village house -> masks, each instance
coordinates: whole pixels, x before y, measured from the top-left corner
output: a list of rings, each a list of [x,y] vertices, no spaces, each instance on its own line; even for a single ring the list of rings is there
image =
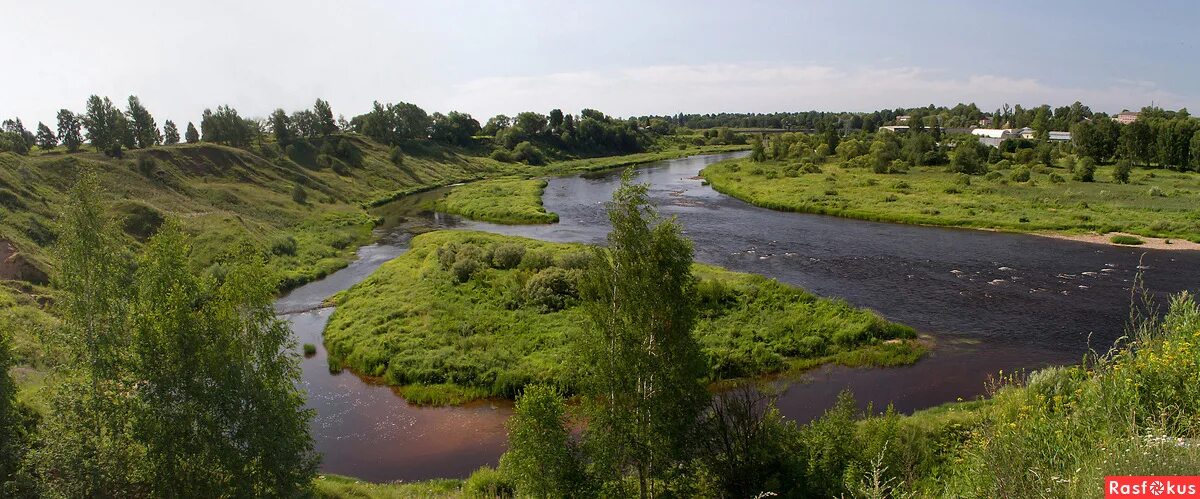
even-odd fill
[[[1128,124],[1133,122],[1137,120],[1141,112],[1131,111],[1123,111],[1116,115],[1113,119],[1121,124]]]

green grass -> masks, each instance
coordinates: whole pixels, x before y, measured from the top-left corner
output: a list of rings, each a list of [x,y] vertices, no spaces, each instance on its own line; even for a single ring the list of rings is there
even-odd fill
[[[1111,236],[1110,241],[1115,244],[1128,245],[1141,245],[1145,242],[1141,239],[1133,236],[1122,235]]]
[[[584,245],[549,243],[524,238],[463,231],[439,231],[415,237],[410,251],[384,265],[370,277],[334,298],[337,307],[324,333],[332,363],[397,386],[421,403],[452,403],[485,396],[513,397],[527,382],[550,382],[571,391],[575,380],[568,344],[572,335],[582,334],[587,318],[569,294],[539,294],[536,283],[553,274],[575,280],[590,250]],[[706,265],[695,265],[701,316],[694,331],[711,364],[714,380],[791,370],[793,360],[815,358],[858,365],[887,365],[915,361],[923,349],[910,328],[888,322],[872,312],[853,307],[840,300],[825,299],[760,276],[732,272]],[[463,283],[455,283],[455,265],[448,270],[440,260],[496,261],[500,265],[483,265]],[[502,256],[516,249],[524,254],[504,265]],[[905,340],[886,344],[891,338]]]
[[[306,357],[310,357],[316,354],[317,349],[315,345],[311,343],[304,343],[303,346],[303,352]]]
[[[542,205],[542,195],[547,182],[541,179],[502,178],[474,182],[453,187],[445,198],[436,203],[436,208],[441,211],[461,215],[471,219],[504,224],[542,224],[558,222],[558,214],[546,212]]]
[[[1168,237],[1200,241],[1200,173],[1136,169],[1129,184],[1109,183],[1112,167],[1102,167],[1095,173],[1096,182],[1078,182],[1063,168],[1032,167],[1030,182],[1013,182],[1010,169],[986,176],[965,176],[946,172],[944,167],[917,167],[904,174],[877,174],[862,168],[850,168],[835,160],[821,166],[821,173],[800,173],[785,162],[755,163],[747,159],[723,161],[706,167],[702,174],[716,190],[765,208],[901,223],[995,229],[1024,232],[1125,232],[1148,237]]]
[[[463,480],[441,479],[424,481],[406,484],[396,483],[379,484],[366,482],[345,476],[324,474],[317,477],[313,482],[314,495],[319,498],[376,499],[427,498],[451,498],[464,497],[462,490]]]

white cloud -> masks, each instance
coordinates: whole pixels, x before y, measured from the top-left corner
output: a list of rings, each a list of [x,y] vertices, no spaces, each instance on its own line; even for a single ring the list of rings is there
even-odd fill
[[[1124,108],[1136,109],[1153,102],[1169,109],[1186,106],[1189,98],[1159,88],[1153,81],[1117,80],[1091,88],[1055,85],[1037,79],[986,74],[958,75],[943,71],[909,67],[872,68],[868,67],[844,68],[822,65],[775,64],[763,62],[690,65],[662,65],[602,71],[563,72],[537,76],[487,77],[452,86],[437,100],[444,109],[462,109],[482,117],[531,109],[546,110],[556,107],[573,111],[590,106],[614,115],[666,114],[680,112],[756,112],[822,110],[870,110],[927,105],[951,105],[961,102],[974,102],[987,111],[1005,103],[1033,106],[1045,103],[1058,107],[1078,100],[1098,111],[1116,112]]]

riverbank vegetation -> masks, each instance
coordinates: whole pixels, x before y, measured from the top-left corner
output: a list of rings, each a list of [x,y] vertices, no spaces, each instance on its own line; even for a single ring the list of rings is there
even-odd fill
[[[479,181],[453,187],[445,197],[436,203],[435,209],[477,220],[506,224],[537,224],[554,223],[558,221],[558,214],[546,212],[542,205],[542,194],[548,182],[541,179],[515,179],[503,178]]]
[[[1185,168],[1138,168],[1124,158],[1111,165],[1101,165],[1069,144],[1052,145],[1028,140],[1008,140],[996,148],[984,146],[972,136],[950,136],[936,141],[931,132],[858,134],[840,139],[836,148],[829,148],[826,137],[804,134],[782,134],[770,138],[769,142],[756,142],[749,158],[710,164],[701,174],[716,190],[766,208],[891,222],[995,229],[1026,232],[1122,232],[1144,236],[1200,241],[1200,219],[1193,208],[1200,200],[1200,174]]]
[[[337,306],[324,334],[331,362],[396,385],[415,402],[462,402],[464,395],[512,397],[527,383],[543,381],[573,392],[578,384],[568,349],[569,339],[582,333],[583,316],[579,296],[579,281],[592,255],[585,245],[549,243],[518,237],[464,231],[440,231],[416,236],[409,252],[383,265],[372,276],[332,299]],[[916,360],[923,348],[912,340],[914,331],[837,300],[818,298],[802,290],[758,276],[731,272],[712,266],[696,265],[694,271],[699,280],[692,297],[700,304],[696,332],[714,380],[807,367],[813,359],[871,365],[888,365]]]
[[[690,327],[704,314],[692,295],[690,248],[677,226],[645,209],[644,192],[626,182],[614,197],[608,249],[596,253],[579,286],[586,331],[569,345],[585,367],[577,404],[567,404],[559,388],[530,384],[519,395],[509,427],[509,448],[496,468],[483,468],[451,491],[452,484],[437,482],[440,494],[554,497],[761,497],[767,494],[788,497],[1095,497],[1103,488],[1106,475],[1185,475],[1200,467],[1200,309],[1190,293],[1174,296],[1162,316],[1137,281],[1127,334],[1108,353],[1087,355],[1080,366],[1053,367],[1030,373],[999,373],[987,381],[987,398],[937,407],[903,417],[889,408],[862,407],[846,392],[818,419],[803,425],[780,417],[768,389],[748,385],[711,396],[703,388],[704,366],[701,343]]]

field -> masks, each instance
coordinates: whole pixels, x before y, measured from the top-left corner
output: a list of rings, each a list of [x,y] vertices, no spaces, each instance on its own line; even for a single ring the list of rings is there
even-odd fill
[[[759,206],[778,210],[835,215],[860,219],[917,224],[981,228],[1023,232],[1065,233],[1069,234],[1123,232],[1142,236],[1200,241],[1200,174],[1158,169],[1135,169],[1129,184],[1111,182],[1112,166],[1098,168],[1094,182],[1075,181],[1066,169],[1040,166],[998,170],[977,176],[948,173],[944,167],[917,167],[904,174],[877,174],[863,168],[848,168],[838,161],[820,165],[818,173],[803,173],[785,162],[772,161],[757,163],[745,159],[720,162],[705,168],[701,175],[717,190]],[[1028,171],[1029,181],[1018,181]]]
[[[537,224],[554,223],[558,221],[558,214],[548,213],[542,206],[542,195],[547,182],[539,179],[525,179],[503,178],[479,181],[453,187],[444,199],[437,201],[435,209],[477,220],[506,224]]]
[[[384,265],[369,278],[332,299],[337,306],[324,334],[333,368],[346,367],[400,387],[401,392],[414,403],[453,403],[486,396],[513,397],[524,385],[536,381],[551,382],[569,391],[575,386],[568,340],[582,332],[587,317],[576,303],[574,283],[590,255],[588,246],[549,243],[523,238],[462,231],[442,231],[416,236],[409,252]],[[876,314],[758,276],[731,272],[713,266],[695,265],[694,272],[701,279],[696,291],[701,314],[695,333],[710,361],[714,380],[810,367],[816,362],[843,362],[856,365],[889,365],[914,362],[923,350],[911,328],[887,322]]]

